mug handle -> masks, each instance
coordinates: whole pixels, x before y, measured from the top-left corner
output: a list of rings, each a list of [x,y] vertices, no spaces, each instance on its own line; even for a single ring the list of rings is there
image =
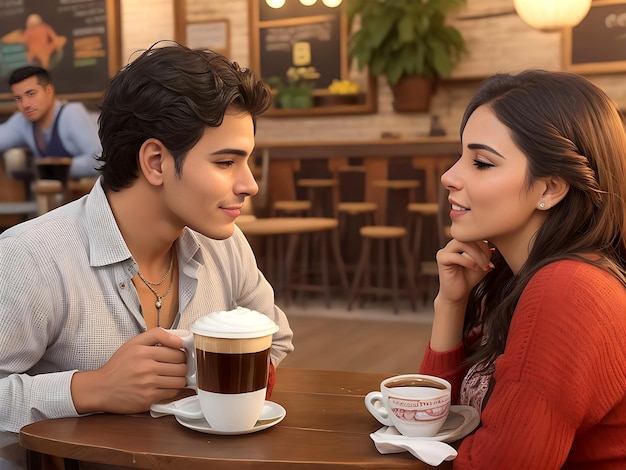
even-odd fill
[[[393,426],[388,410],[383,406],[383,401],[382,392],[374,391],[367,394],[365,398],[365,404],[369,412],[382,424],[388,426]]]
[[[197,381],[195,357],[194,339],[192,334],[189,331],[180,329],[166,329],[166,331],[183,339],[183,348],[186,354],[186,359],[188,370],[186,377],[186,383],[185,388],[193,389],[197,391]]]

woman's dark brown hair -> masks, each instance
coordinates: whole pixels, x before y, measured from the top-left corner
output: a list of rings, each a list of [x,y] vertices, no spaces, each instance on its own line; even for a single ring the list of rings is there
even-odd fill
[[[545,221],[534,237],[528,260],[515,276],[497,252],[492,261],[496,267],[472,291],[465,321],[465,339],[477,328],[481,328],[487,343],[476,346],[469,363],[489,363],[503,352],[514,310],[524,289],[532,276],[543,266],[560,259],[578,259],[598,266],[613,273],[625,286],[626,232],[626,136],[620,114],[611,100],[602,90],[581,76],[569,73],[529,70],[516,75],[496,74],[482,83],[465,111],[461,126],[461,136],[469,118],[478,107],[486,105],[509,130],[511,138],[528,159],[527,186],[531,186],[538,177],[557,176],[570,185],[567,196],[549,210]],[[591,253],[601,255],[594,258],[582,255]]]

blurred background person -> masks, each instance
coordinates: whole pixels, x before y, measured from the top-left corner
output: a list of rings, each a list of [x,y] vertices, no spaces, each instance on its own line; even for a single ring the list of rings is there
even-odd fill
[[[59,157],[71,157],[70,178],[77,178],[98,176],[96,159],[102,151],[95,124],[84,106],[79,102],[63,103],[57,98],[50,75],[44,68],[37,66],[26,66],[13,71],[9,77],[8,82],[18,109],[5,123],[0,124],[0,152],[15,147],[28,147],[36,158],[52,156]]]

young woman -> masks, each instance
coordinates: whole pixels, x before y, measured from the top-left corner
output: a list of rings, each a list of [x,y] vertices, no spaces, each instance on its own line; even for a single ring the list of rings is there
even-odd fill
[[[461,443],[454,469],[555,469],[562,468],[609,469],[626,468],[626,137],[618,111],[604,92],[579,75],[531,70],[516,75],[498,74],[484,81],[466,110],[461,124],[462,156],[440,179],[449,192],[452,240],[437,254],[440,288],[434,303],[435,314],[430,344],[420,370],[452,381],[456,403],[477,407],[481,414],[481,426]]]

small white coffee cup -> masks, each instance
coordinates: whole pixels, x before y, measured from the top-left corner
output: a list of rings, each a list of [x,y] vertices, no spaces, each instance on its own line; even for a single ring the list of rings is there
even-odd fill
[[[381,382],[380,391],[369,392],[365,398],[365,404],[368,410],[381,424],[394,427],[403,435],[411,437],[432,437],[436,435],[444,424],[450,410],[451,394],[451,384],[447,381],[438,377],[420,374],[406,374],[388,378]]]
[[[196,389],[203,415],[212,428],[221,431],[240,432],[252,429],[262,412],[264,404],[270,365],[269,355],[272,342],[272,335],[278,330],[278,326],[267,316],[255,311],[243,308],[238,308],[231,311],[211,313],[195,321],[190,328],[191,334],[184,330],[167,330],[182,337],[188,365],[187,388]]]

